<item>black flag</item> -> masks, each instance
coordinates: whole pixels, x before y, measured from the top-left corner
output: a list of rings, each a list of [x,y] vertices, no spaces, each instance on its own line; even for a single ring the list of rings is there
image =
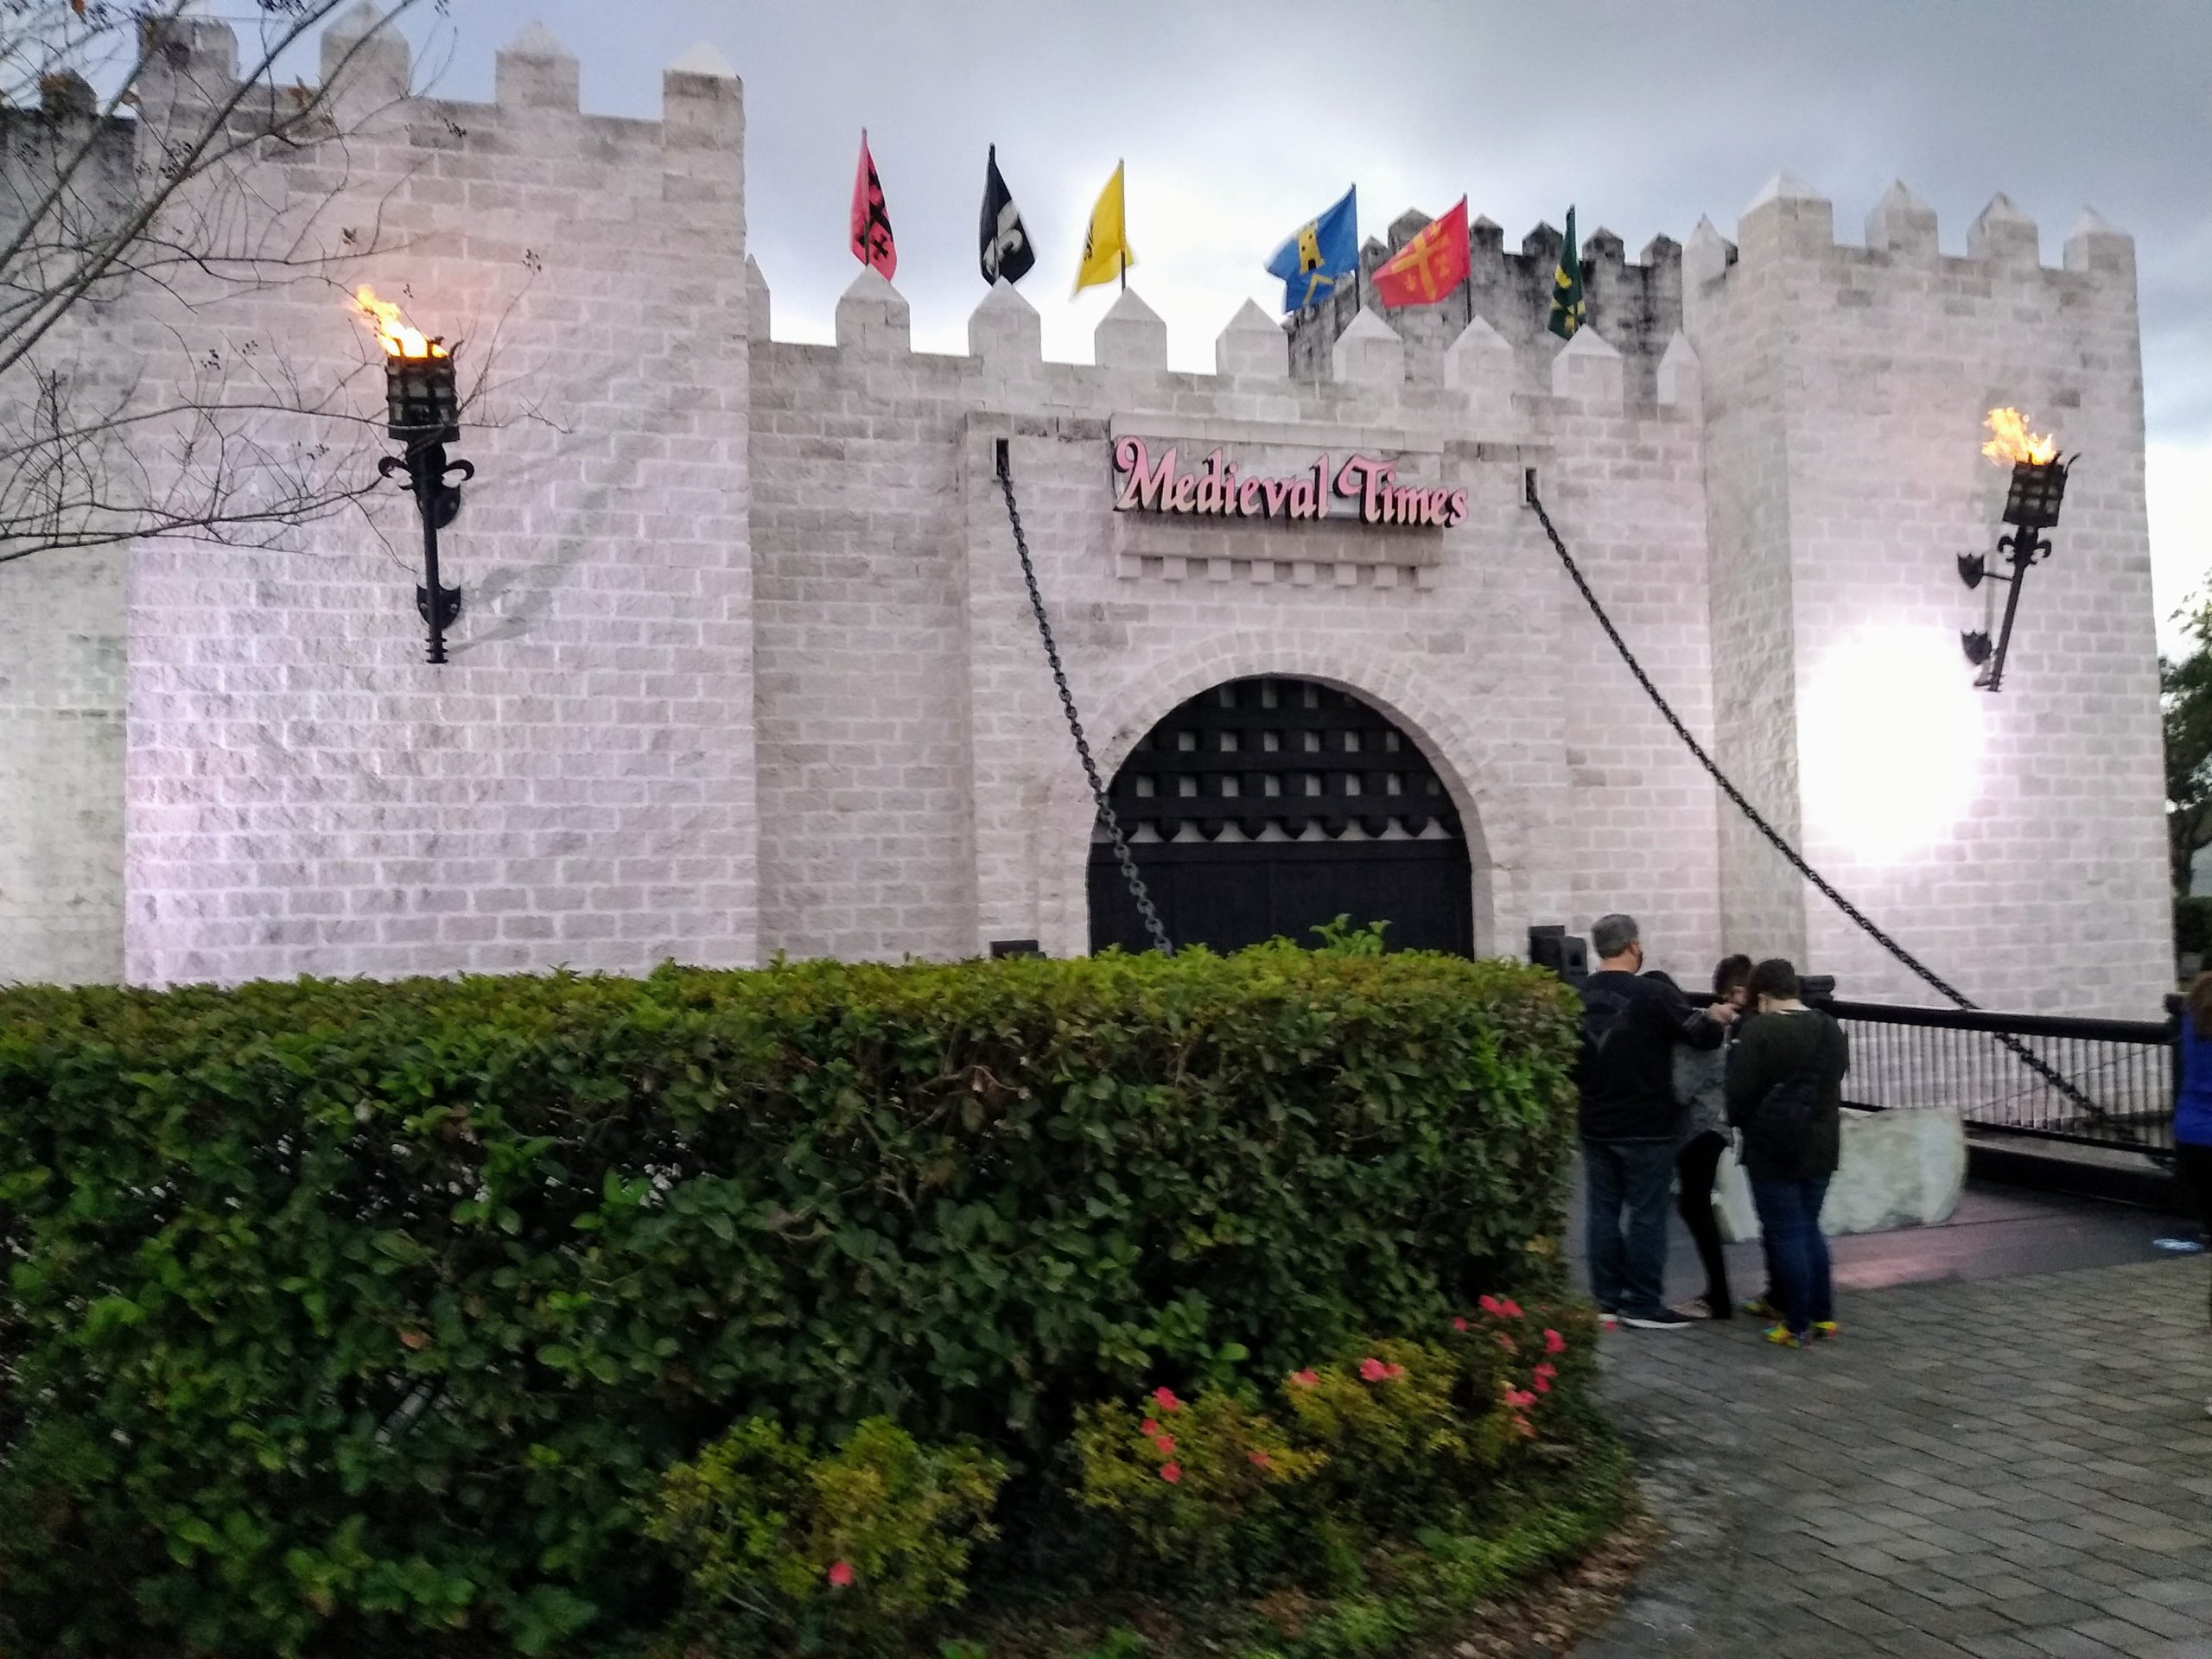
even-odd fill
[[[979,230],[979,258],[982,275],[988,284],[1002,278],[1015,283],[1033,268],[1035,257],[1021,219],[997,165],[995,144],[989,151]]]

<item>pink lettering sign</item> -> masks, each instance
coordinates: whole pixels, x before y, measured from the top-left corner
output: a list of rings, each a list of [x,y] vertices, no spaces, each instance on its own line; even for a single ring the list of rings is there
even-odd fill
[[[1217,447],[1197,470],[1179,470],[1179,452],[1172,445],[1155,454],[1144,439],[1127,435],[1116,441],[1113,458],[1117,483],[1115,510],[1199,517],[1319,521],[1333,516],[1328,509],[1332,499],[1354,504],[1357,517],[1364,524],[1389,526],[1451,528],[1468,518],[1468,493],[1464,489],[1398,484],[1394,462],[1355,454],[1333,471],[1328,455],[1319,455],[1307,469],[1287,478],[1241,474]]]

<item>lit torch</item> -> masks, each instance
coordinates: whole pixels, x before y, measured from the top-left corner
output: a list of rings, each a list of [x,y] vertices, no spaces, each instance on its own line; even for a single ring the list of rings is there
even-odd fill
[[[452,523],[461,506],[461,484],[474,476],[474,466],[465,460],[448,460],[444,445],[460,439],[454,362],[440,338],[428,336],[407,323],[398,305],[378,298],[366,283],[355,291],[354,303],[372,325],[386,357],[388,429],[391,439],[405,446],[404,455],[384,457],[378,463],[381,476],[404,475],[418,507],[423,527],[425,582],[416,588],[418,611],[429,626],[428,660],[434,664],[447,662],[444,632],[461,614],[460,588],[441,583],[437,533]]]
[[[459,437],[456,384],[454,363],[441,338],[429,337],[406,322],[399,305],[378,298],[371,286],[363,283],[355,292],[355,303],[363,315],[371,321],[387,359],[388,429],[394,441],[412,444],[455,442]]]
[[[2057,524],[2071,461],[2060,460],[2056,439],[2031,432],[2026,416],[2018,410],[2005,406],[1990,410],[1984,423],[1991,435],[1981,449],[1991,461],[2013,468],[2001,521],[2015,528],[1997,543],[2011,569],[2009,575],[1989,570],[1985,555],[1959,554],[1958,572],[1970,590],[1986,578],[2011,583],[2001,628],[1993,646],[1987,629],[1962,632],[1962,646],[1970,663],[1981,669],[1975,683],[1993,691],[1999,689],[2023,579],[2028,568],[2050,554],[2050,545],[2040,534]]]

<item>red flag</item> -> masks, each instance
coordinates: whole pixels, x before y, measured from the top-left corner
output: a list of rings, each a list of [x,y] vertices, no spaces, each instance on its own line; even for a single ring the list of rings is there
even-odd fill
[[[1469,277],[1470,265],[1466,197],[1463,197],[1452,209],[1427,226],[1371,274],[1378,302],[1387,308],[1436,302]]]
[[[864,264],[874,268],[887,280],[895,275],[897,261],[894,239],[881,187],[868,146],[867,135],[863,130],[850,212],[850,246],[855,257]]]

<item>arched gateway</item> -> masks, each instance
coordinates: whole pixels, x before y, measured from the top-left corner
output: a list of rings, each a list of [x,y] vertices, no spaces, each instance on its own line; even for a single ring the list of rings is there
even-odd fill
[[[1229,681],[1187,700],[1159,721],[1128,756],[1112,782],[1109,798],[1173,942],[1230,950],[1281,935],[1313,944],[1311,928],[1346,914],[1357,925],[1386,920],[1391,945],[1472,954],[1471,868],[1465,836],[1444,785],[1414,741],[1385,715],[1351,693],[1307,680],[1267,677]],[[1096,830],[1088,874],[1091,946],[1142,950],[1151,944],[1102,827]]]

